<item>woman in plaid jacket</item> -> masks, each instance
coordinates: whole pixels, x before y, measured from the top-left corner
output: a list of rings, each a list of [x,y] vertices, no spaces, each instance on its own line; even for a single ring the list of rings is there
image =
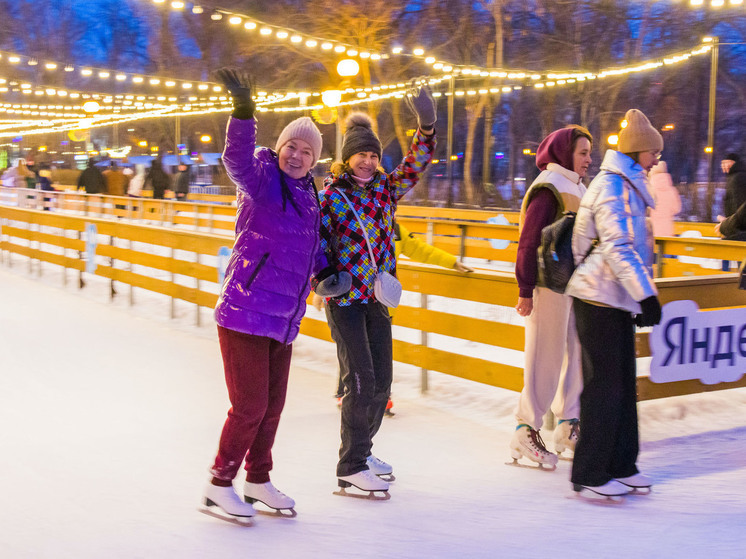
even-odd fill
[[[375,274],[380,270],[395,275],[394,218],[398,200],[413,188],[430,161],[436,145],[435,132],[436,106],[428,87],[411,91],[406,100],[418,117],[418,128],[408,152],[394,171],[387,174],[379,168],[382,151],[380,140],[373,131],[371,119],[362,113],[354,113],[348,118],[340,162],[335,163],[320,195],[322,249],[336,259],[336,264],[317,275],[316,282],[334,273],[345,271],[352,275],[352,287],[347,295],[327,300],[327,318],[344,375],[345,394],[341,409],[341,445],[337,473],[340,487],[354,486],[365,491],[388,491],[388,482],[378,476],[391,477],[392,467],[371,454],[372,439],[380,427],[389,395],[392,377],[392,336],[388,309],[376,299],[373,289]],[[365,228],[376,263],[371,263],[368,247],[359,223],[342,192],[354,207]]]

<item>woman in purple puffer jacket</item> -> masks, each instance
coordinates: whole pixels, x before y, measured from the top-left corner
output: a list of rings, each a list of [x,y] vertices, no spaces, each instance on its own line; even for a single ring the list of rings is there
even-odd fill
[[[318,160],[322,146],[321,134],[309,117],[302,117],[290,123],[279,136],[275,151],[265,148],[255,150],[256,126],[250,81],[230,70],[221,70],[218,74],[232,96],[234,110],[228,124],[223,160],[229,176],[237,186],[237,204],[236,237],[215,314],[231,407],[221,435],[218,452],[210,472],[213,476],[205,491],[203,512],[236,522],[246,522],[255,513],[252,503],[259,501],[272,508],[293,512],[294,501],[271,485],[269,474],[273,464],[271,451],[285,400],[293,341],[298,334],[310,289],[310,277],[326,266],[326,260],[319,251],[319,206],[310,170]],[[233,491],[233,481],[244,460],[247,473],[242,496]]]

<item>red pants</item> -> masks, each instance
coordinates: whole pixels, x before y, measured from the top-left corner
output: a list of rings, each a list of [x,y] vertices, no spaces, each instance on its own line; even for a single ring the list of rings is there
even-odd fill
[[[286,396],[292,348],[270,338],[245,334],[218,326],[218,334],[224,366],[226,382],[231,405],[221,436],[218,453],[211,471],[214,477],[224,480],[233,480],[245,457],[248,482],[264,483],[270,480],[269,473],[273,465],[271,452]]]

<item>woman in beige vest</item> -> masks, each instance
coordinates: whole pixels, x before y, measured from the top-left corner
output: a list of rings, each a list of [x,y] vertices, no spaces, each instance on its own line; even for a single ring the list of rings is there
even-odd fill
[[[541,172],[527,191],[522,203],[519,226],[520,234],[516,265],[516,276],[519,287],[519,297],[516,309],[519,315],[525,317],[524,384],[515,413],[517,426],[509,447],[514,460],[525,457],[543,466],[555,467],[560,454],[566,449],[574,451],[579,432],[579,400],[582,389],[580,353],[571,298],[541,286],[537,277],[537,249],[540,243],[542,229],[556,220],[566,211],[577,211],[586,188],[582,182],[591,163],[592,136],[584,127],[573,125],[550,133],[537,148],[536,163]],[[559,422],[554,433],[554,454],[547,449],[539,433],[543,423],[543,417],[551,407]]]

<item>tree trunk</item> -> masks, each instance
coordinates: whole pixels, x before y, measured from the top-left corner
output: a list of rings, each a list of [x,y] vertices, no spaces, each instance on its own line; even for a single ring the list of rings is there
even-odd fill
[[[480,96],[479,100],[475,103],[469,104],[468,102],[466,107],[467,127],[466,143],[464,153],[463,182],[466,204],[473,205],[477,202],[476,197],[474,180],[472,172],[472,168],[474,153],[476,130],[479,119],[486,103],[485,96]]]

